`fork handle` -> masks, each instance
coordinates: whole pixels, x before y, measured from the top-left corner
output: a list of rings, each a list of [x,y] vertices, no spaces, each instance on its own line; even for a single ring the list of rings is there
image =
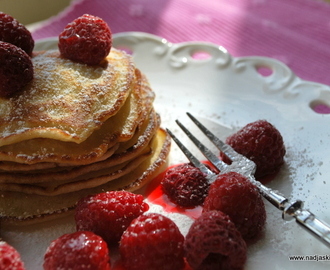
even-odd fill
[[[265,198],[272,204],[277,208],[281,210],[284,210],[288,202],[288,199],[278,193],[267,187],[263,185],[259,182],[255,180],[253,179],[255,178],[250,178],[253,182],[256,185],[263,196]]]
[[[277,193],[271,189],[266,187],[260,183],[257,185],[262,194],[269,202],[282,211],[282,218],[287,221],[290,220],[295,219],[297,223],[321,241],[330,248],[330,225],[323,221],[317,218],[314,214],[307,210],[303,209],[303,202],[299,200],[292,203],[285,197]]]
[[[295,219],[297,223],[309,232],[319,240],[321,240],[324,244],[330,248],[330,225],[319,219],[311,212],[307,210],[303,209],[303,202],[299,200],[292,203],[288,201],[283,211],[283,215],[282,216],[284,220],[290,220]]]
[[[296,222],[300,225],[305,229],[311,233],[317,238],[330,248],[330,226],[326,223],[320,219],[316,218],[314,214],[307,210],[298,210],[295,215]]]

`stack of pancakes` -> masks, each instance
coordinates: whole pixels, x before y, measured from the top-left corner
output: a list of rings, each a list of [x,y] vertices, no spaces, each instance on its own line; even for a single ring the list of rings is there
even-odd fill
[[[153,102],[155,96],[146,78],[135,66],[130,56],[123,52],[113,48],[107,58],[95,67],[81,64],[62,58],[58,51],[36,52],[32,59],[34,67],[34,79],[21,93],[9,99],[0,99],[0,217],[2,222],[39,221],[62,214],[74,208],[78,200],[84,196],[110,190],[123,189],[133,191],[139,188],[156,176],[165,165],[170,146],[170,139],[166,132],[160,128],[160,116],[154,111]]]

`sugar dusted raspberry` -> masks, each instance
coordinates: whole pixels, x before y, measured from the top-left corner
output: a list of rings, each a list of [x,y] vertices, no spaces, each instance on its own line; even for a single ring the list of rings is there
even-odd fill
[[[82,15],[84,16],[79,17],[67,25],[59,36],[59,42],[58,46],[62,56],[68,59],[90,65],[97,65],[109,54],[112,44],[112,34],[109,27],[105,21],[98,17],[87,14]]]
[[[209,185],[208,181],[203,173],[197,168],[189,164],[182,164],[171,168],[167,170],[161,183],[163,191],[169,198],[172,201],[178,205],[184,207],[193,207],[202,204],[207,194]]]
[[[44,270],[71,269],[91,269],[110,270],[110,263],[109,250],[105,241],[99,236],[87,231],[80,231],[74,233],[62,235],[62,236],[52,242],[47,249],[44,258],[44,265],[43,263]]]
[[[191,226],[186,237],[184,246],[187,261],[192,268],[196,270],[215,269],[224,269],[228,270],[233,269],[243,269],[246,259],[247,247],[238,230],[228,216],[219,211],[211,211],[207,212],[204,212]]]
[[[284,156],[286,152],[282,136],[278,130],[271,124],[265,120],[259,120],[248,124],[236,133],[226,139],[226,143],[232,146],[236,151],[250,159],[256,163],[257,169],[254,176],[259,179],[265,176],[273,174],[278,172],[284,162]]]
[[[0,97],[9,97],[18,92],[25,86],[33,79],[33,65],[31,60],[29,56],[20,48],[12,44],[0,41]]]
[[[211,184],[208,195],[205,200],[203,207],[204,212],[215,210],[221,211],[228,215],[235,224],[244,239],[251,239],[256,237],[260,234],[264,227],[266,219],[266,213],[264,203],[262,197],[255,186],[245,177],[235,172],[229,172],[231,173],[221,174],[216,178],[216,181]]]
[[[0,269],[21,270],[25,270],[24,264],[21,259],[20,255],[16,249],[7,243],[3,241],[0,241]]]
[[[31,56],[34,46],[34,41],[30,32],[27,28],[16,20],[16,19],[9,15],[2,12],[0,12],[0,41],[10,43],[19,47],[25,51],[29,56]]]
[[[75,218],[77,230],[85,230],[92,231],[100,236],[110,245],[117,244],[123,232],[129,226],[130,222],[149,209],[149,205],[144,202],[144,198],[142,195],[136,194],[126,191],[111,191],[85,197],[78,202],[75,214]]]
[[[147,213],[149,214],[144,214],[135,219],[123,234],[120,243],[120,253],[126,270],[139,270],[143,269],[156,270],[180,270],[184,268],[184,253],[183,248],[184,238],[175,223],[170,219],[162,215],[154,213]]]

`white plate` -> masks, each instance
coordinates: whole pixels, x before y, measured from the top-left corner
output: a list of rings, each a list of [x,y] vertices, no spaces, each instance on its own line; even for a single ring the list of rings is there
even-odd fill
[[[131,52],[138,67],[147,75],[157,96],[155,106],[162,117],[162,125],[171,129],[184,139],[184,137],[173,122],[178,117],[187,125],[191,125],[184,113],[188,111],[204,119],[207,125],[223,138],[248,123],[260,119],[266,119],[277,127],[283,136],[287,149],[286,164],[279,175],[268,186],[281,191],[286,196],[304,200],[306,207],[330,224],[330,217],[328,207],[330,203],[330,160],[326,151],[330,135],[329,114],[317,114],[312,108],[319,104],[330,105],[330,88],[324,85],[305,81],[295,76],[293,72],[281,62],[269,58],[255,57],[234,58],[223,48],[214,44],[195,42],[172,44],[162,38],[145,33],[129,32],[114,35],[114,46]],[[248,259],[245,269],[312,269],[329,269],[330,261],[289,261],[289,255],[330,255],[330,250],[293,222],[284,222],[279,211],[266,202],[268,218],[264,237],[249,248]],[[21,231],[15,230],[2,232],[5,239],[16,247],[21,253],[28,270],[41,270],[43,254],[50,241],[65,233],[74,231],[74,223],[70,220],[62,220],[56,222],[44,224]],[[49,39],[36,42],[35,50],[57,48],[57,39]],[[180,151],[173,145],[171,156],[171,163],[186,161]],[[180,227],[184,218],[172,215]],[[265,75],[260,74],[260,68],[264,68],[269,72]],[[187,224],[180,229],[185,233],[188,228]]]

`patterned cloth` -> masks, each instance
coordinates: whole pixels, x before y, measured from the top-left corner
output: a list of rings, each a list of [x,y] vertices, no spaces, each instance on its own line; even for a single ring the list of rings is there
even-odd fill
[[[108,23],[113,33],[132,31],[139,31],[146,32],[160,36],[171,42],[196,41],[206,41],[222,45],[235,57],[244,56],[265,56],[277,59],[288,65],[302,79],[330,85],[330,4],[316,0],[74,0],[70,6],[57,16],[53,17],[41,24],[41,26],[32,32],[35,39],[58,36],[66,24],[85,13],[87,13],[101,17]]]

